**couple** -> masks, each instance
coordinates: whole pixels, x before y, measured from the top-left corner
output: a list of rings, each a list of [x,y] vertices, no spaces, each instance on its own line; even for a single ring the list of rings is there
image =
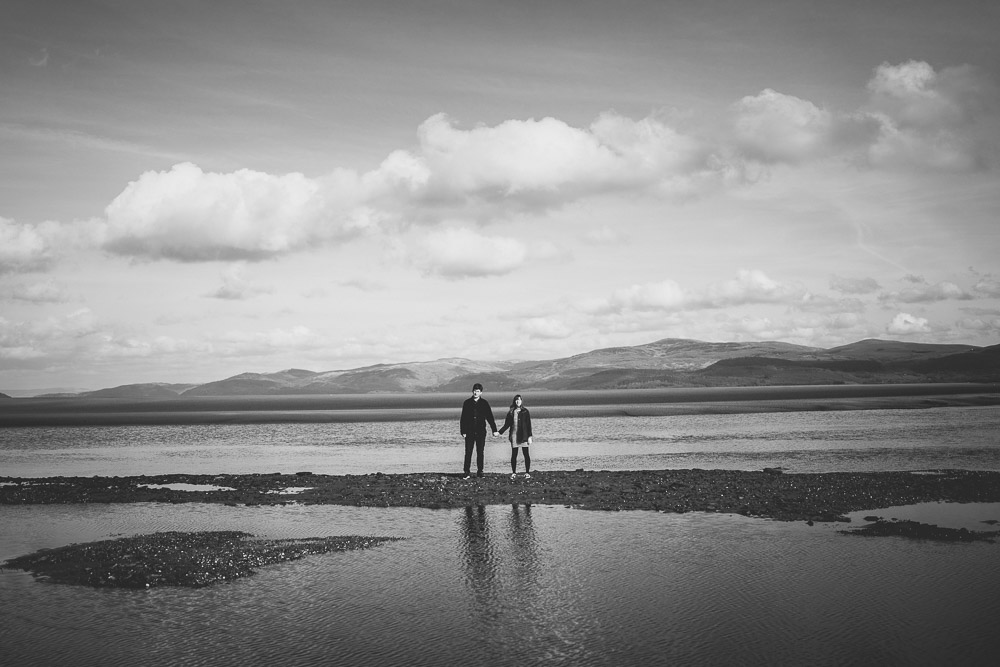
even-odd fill
[[[474,445],[477,453],[477,477],[483,477],[484,451],[487,422],[491,427],[494,438],[510,428],[509,439],[512,447],[511,464],[511,480],[516,479],[518,449],[523,449],[525,468],[524,478],[530,479],[530,458],[528,446],[532,444],[532,431],[530,415],[527,408],[523,407],[521,395],[515,395],[507,414],[503,427],[498,431],[490,405],[483,396],[483,384],[477,383],[473,385],[472,396],[464,402],[460,423],[460,431],[465,440],[464,478],[469,480],[472,454]]]

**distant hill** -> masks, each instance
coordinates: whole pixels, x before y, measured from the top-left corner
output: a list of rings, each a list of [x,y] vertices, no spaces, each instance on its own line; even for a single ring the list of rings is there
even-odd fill
[[[273,373],[246,373],[199,385],[153,383],[129,385],[76,394],[80,396],[118,398],[158,398],[169,397],[443,392],[468,391],[476,381],[494,391],[559,390],[605,390],[671,387],[907,383],[940,382],[1000,382],[1000,346],[936,345],[871,339],[827,349],[776,342],[719,343],[669,338],[638,346],[605,348],[563,358],[535,361],[483,362],[455,357],[433,361],[375,365],[353,369],[319,372],[294,368]]]
[[[82,393],[77,395],[98,398],[168,398],[177,396],[198,385],[186,384],[146,383],[132,384]]]
[[[912,361],[937,358],[948,355],[963,353],[979,349],[974,346],[964,345],[923,344],[873,339],[866,339],[854,343],[826,350],[827,355],[838,358],[851,359],[871,359],[883,362],[900,361]]]

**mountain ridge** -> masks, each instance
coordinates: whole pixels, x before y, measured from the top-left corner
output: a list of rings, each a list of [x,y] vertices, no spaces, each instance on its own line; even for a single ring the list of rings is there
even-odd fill
[[[689,339],[667,338],[640,345],[602,348],[562,358],[530,361],[483,362],[459,357],[449,357],[431,361],[373,365],[344,370],[318,371],[292,368],[270,373],[245,372],[220,380],[198,384],[141,383],[73,394],[50,394],[46,396],[117,397],[223,396],[439,392],[468,390],[474,382],[481,382],[494,390],[602,390],[697,386],[733,386],[939,382],[1000,382],[1000,345],[981,347],[969,345],[911,343],[871,338],[827,349],[774,341],[748,342],[708,342]]]

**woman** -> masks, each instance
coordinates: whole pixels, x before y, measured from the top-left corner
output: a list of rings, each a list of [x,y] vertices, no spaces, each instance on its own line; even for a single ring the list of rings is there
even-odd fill
[[[509,439],[512,447],[511,466],[512,470],[511,479],[516,479],[516,472],[518,452],[519,448],[523,450],[525,469],[524,479],[530,479],[530,462],[529,447],[532,443],[532,430],[530,414],[527,408],[522,406],[522,398],[518,393],[514,398],[506,416],[505,423],[498,433],[502,434],[510,428]]]

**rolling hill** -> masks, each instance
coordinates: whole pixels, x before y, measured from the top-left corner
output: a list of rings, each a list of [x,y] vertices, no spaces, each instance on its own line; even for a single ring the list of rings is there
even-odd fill
[[[719,343],[669,338],[638,346],[605,348],[563,358],[537,361],[483,362],[459,358],[447,358],[434,361],[375,365],[353,369],[319,372],[301,369],[289,369],[273,373],[246,373],[199,385],[152,383],[127,385],[75,395],[114,398],[167,398],[173,396],[250,396],[432,392],[467,391],[475,381],[487,385],[491,391],[552,390],[604,390],[673,387],[753,386],[949,382],[1000,382],[1000,345],[982,348],[968,345],[938,345],[870,339],[827,349],[776,342]]]

